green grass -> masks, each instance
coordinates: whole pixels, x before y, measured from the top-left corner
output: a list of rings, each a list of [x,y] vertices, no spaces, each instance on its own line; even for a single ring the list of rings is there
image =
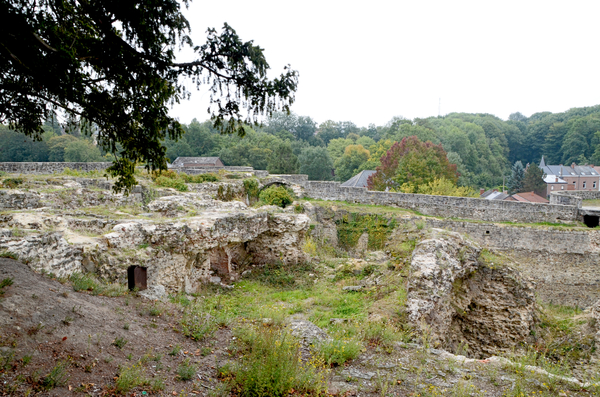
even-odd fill
[[[75,273],[69,277],[69,280],[72,284],[74,291],[87,291],[94,295],[103,295],[113,297],[120,296],[128,294],[128,290],[126,286],[118,283],[106,283],[90,274]]]

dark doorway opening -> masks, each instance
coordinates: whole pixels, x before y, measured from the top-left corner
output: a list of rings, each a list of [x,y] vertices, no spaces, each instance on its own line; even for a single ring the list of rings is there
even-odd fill
[[[600,218],[599,216],[589,215],[584,215],[583,218],[583,220],[586,226],[588,226],[590,228],[594,228],[600,225]]]
[[[147,268],[139,266],[129,266],[127,270],[128,278],[128,286],[129,290],[134,290],[137,286],[138,290],[147,290]]]

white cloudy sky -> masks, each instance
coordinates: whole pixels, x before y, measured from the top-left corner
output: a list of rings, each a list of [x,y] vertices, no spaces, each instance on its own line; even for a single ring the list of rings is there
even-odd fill
[[[192,37],[196,44],[202,44],[207,27],[221,28],[225,22],[232,26],[243,40],[252,40],[263,48],[273,71],[279,74],[288,63],[301,74],[293,110],[297,114],[310,116],[319,123],[328,120],[351,121],[360,126],[384,124],[394,116],[410,118],[436,116],[441,97],[441,115],[452,112],[491,113],[505,120],[511,113],[519,111],[527,116],[540,111],[561,112],[570,108],[600,104],[600,54],[598,50],[600,1],[488,1],[422,1],[353,1],[314,0],[291,1],[249,0],[207,1],[195,0],[185,13],[192,26]],[[172,110],[172,114],[186,124],[195,117],[201,120],[207,119],[208,95],[201,91],[193,93],[192,98]]]

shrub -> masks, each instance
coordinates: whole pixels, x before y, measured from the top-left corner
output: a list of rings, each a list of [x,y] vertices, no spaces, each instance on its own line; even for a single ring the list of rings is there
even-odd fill
[[[188,188],[186,184],[180,179],[174,179],[164,176],[160,176],[155,179],[155,183],[159,186],[163,187],[172,188],[182,192],[188,191]]]
[[[264,189],[259,195],[259,200],[269,205],[275,205],[283,208],[292,203],[293,201],[293,197],[287,189],[282,186],[271,186]]]

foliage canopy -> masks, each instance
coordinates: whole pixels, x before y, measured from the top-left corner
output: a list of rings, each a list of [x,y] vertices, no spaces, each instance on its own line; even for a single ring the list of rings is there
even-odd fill
[[[141,0],[130,2],[111,0],[81,1],[39,0],[9,0],[0,2],[0,122],[8,122],[11,127],[35,139],[41,139],[43,122],[56,112],[62,113],[69,122],[90,121],[100,146],[116,158],[108,172],[119,177],[116,187],[129,189],[135,182],[133,175],[135,165],[141,162],[152,170],[166,168],[164,140],[168,138],[175,140],[184,133],[180,123],[168,115],[167,105],[190,97],[182,79],[189,78],[197,85],[208,84],[211,95],[210,114],[215,126],[222,132],[244,134],[240,122],[257,123],[259,115],[272,112],[279,108],[289,111],[297,84],[297,72],[287,67],[281,77],[271,80],[267,76],[268,65],[261,48],[250,42],[243,42],[227,23],[221,33],[209,28],[206,44],[195,46],[189,36],[190,24],[181,12],[181,3],[177,0]],[[196,57],[189,62],[175,63],[175,51],[183,47],[191,47]]]
[[[423,142],[415,136],[404,137],[400,143],[396,142],[381,159],[381,166],[377,168],[377,172],[368,178],[368,187],[372,190],[383,190],[387,188],[408,193],[416,193],[420,187],[440,178],[446,179],[456,185],[458,178],[456,165],[449,162],[441,144],[435,145],[431,141]]]

